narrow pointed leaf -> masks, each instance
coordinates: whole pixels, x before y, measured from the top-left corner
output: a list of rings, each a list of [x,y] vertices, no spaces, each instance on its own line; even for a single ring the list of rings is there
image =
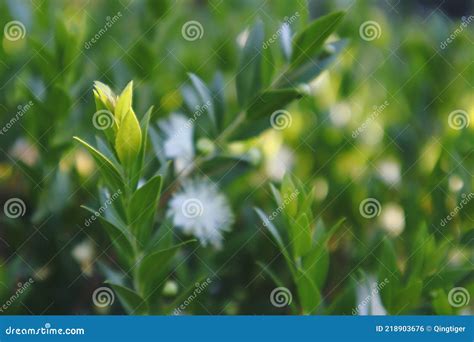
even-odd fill
[[[165,281],[168,278],[170,270],[171,262],[177,251],[184,246],[196,240],[190,240],[164,250],[157,251],[144,257],[141,261],[138,267],[137,276],[140,292],[144,298],[155,295],[160,294]]]
[[[236,78],[237,97],[240,105],[243,106],[247,103],[258,93],[262,86],[262,49],[264,37],[264,29],[262,21],[258,21],[248,35],[246,43],[242,51]]]
[[[113,289],[118,296],[120,301],[129,315],[144,315],[148,313],[148,308],[147,304],[140,295],[133,290],[124,286],[118,284],[110,283],[112,282],[107,282]]]
[[[129,216],[134,221],[130,222],[132,231],[144,248],[152,232],[154,219],[157,208],[161,190],[162,182],[161,176],[155,176],[146,183],[133,194],[130,202],[129,211]]]
[[[203,81],[199,77],[194,74],[190,73],[189,76],[194,87],[200,99],[199,108],[204,108],[215,130],[217,127],[217,121],[215,112],[213,99],[210,91]]]
[[[314,57],[319,52],[327,38],[332,34],[339,24],[346,13],[341,11],[339,12],[335,12],[319,18],[313,22],[305,29],[294,37],[293,42],[293,49],[292,64],[293,66],[301,64],[301,63]]]
[[[135,114],[131,108],[124,116],[122,120],[116,137],[115,148],[120,161],[129,176],[132,171],[131,169],[140,152],[142,141],[142,136],[141,129]]]
[[[130,81],[120,95],[117,100],[117,101],[115,109],[115,118],[118,125],[120,127],[122,123],[122,121],[132,107],[133,85],[133,81]]]
[[[119,189],[123,188],[123,184],[121,174],[111,161],[103,154],[95,148],[89,144],[78,137],[74,137],[74,139],[83,145],[90,152],[97,164],[97,166],[108,185],[113,189]]]

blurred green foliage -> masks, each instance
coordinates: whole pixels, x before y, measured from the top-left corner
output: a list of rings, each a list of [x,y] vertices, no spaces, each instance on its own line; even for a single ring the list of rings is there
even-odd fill
[[[0,28],[17,19],[25,26],[25,37],[14,41],[2,35],[0,51],[0,126],[8,129],[0,134],[0,205],[14,197],[24,201],[27,214],[14,220],[0,213],[0,305],[16,293],[18,284],[33,276],[35,283],[5,313],[41,314],[106,313],[92,304],[92,292],[103,284],[104,278],[114,279],[120,256],[110,248],[110,239],[97,222],[86,228],[87,213],[79,206],[97,207],[104,203],[95,190],[100,183],[97,168],[85,151],[73,143],[73,135],[95,142],[93,81],[98,80],[121,90],[134,79],[134,109],[140,121],[152,104],[151,128],[158,131],[157,121],[180,109],[192,116],[196,97],[182,94],[203,94],[202,85],[220,102],[214,105],[215,122],[204,123],[197,135],[215,137],[241,114],[241,107],[251,108],[245,122],[219,142],[228,155],[204,162],[196,173],[217,180],[230,200],[237,219],[221,250],[186,245],[178,253],[171,280],[162,291],[171,304],[182,301],[196,280],[212,277],[212,285],[186,308],[193,314],[277,314],[300,313],[350,314],[357,305],[356,289],[367,274],[373,274],[377,281],[390,280],[380,293],[385,309],[391,314],[458,314],[470,306],[454,307],[445,299],[452,288],[461,287],[474,294],[473,251],[474,201],[469,201],[443,225],[442,221],[473,191],[474,149],[473,52],[474,22],[463,27],[473,8],[451,9],[419,2],[285,1],[56,1],[52,0],[0,1]],[[296,248],[288,240],[292,264],[298,265],[309,247],[325,260],[327,272],[307,266],[317,280],[316,290],[307,291],[291,271],[285,254],[253,208],[267,214],[275,210],[276,187],[285,192],[282,174],[291,173],[311,199],[307,210],[278,217],[271,223],[275,231],[291,233],[291,221],[309,221],[311,235],[346,219],[323,245],[303,239]],[[326,25],[313,27],[311,38],[297,35],[293,43],[276,43],[261,51],[263,65],[254,64],[255,51],[291,19],[291,33],[300,32],[314,19],[340,9],[348,13],[342,20],[334,13]],[[294,294],[294,306],[279,308],[272,305],[268,297],[276,285],[274,276]],[[300,97],[285,109],[291,114],[291,125],[282,131],[270,128],[267,114]],[[203,38],[192,40],[183,39],[183,25],[192,19],[203,25]],[[167,168],[163,160],[149,152],[145,174],[147,179]],[[361,214],[360,203],[370,197],[380,202],[380,216],[368,218]],[[329,45],[311,39],[312,35],[340,20],[338,28],[328,37]],[[362,24],[374,20],[380,28],[376,38],[363,39]],[[468,121],[462,129],[454,129],[449,114],[460,110]],[[241,43],[248,32],[257,46],[245,49]],[[318,52],[318,66],[307,62],[305,55]],[[270,91],[252,102],[252,96],[268,87]],[[117,300],[110,313],[124,313]],[[162,204],[157,212],[164,218],[166,209]]]

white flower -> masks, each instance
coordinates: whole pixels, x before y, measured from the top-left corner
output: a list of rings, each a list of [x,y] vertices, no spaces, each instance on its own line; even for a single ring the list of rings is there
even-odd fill
[[[369,277],[356,287],[356,294],[358,306],[357,307],[357,311],[359,315],[387,315],[387,312],[382,303],[379,292],[386,283],[377,284],[373,276],[369,276]]]
[[[205,246],[209,243],[217,248],[221,247],[223,238],[222,233],[229,230],[234,220],[233,216],[226,197],[220,192],[215,184],[205,180],[199,179],[195,180],[188,180],[183,183],[182,190],[174,195],[170,201],[169,206],[168,215],[172,218],[174,226],[180,229],[187,234],[193,235],[200,240],[201,244]]]
[[[391,236],[395,237],[401,234],[405,228],[405,214],[403,209],[399,204],[392,202],[384,204],[379,220],[381,225],[384,230],[388,232]]]
[[[174,159],[176,171],[178,172],[182,171],[192,162],[194,157],[193,136],[193,129],[194,129],[192,121],[182,114],[173,113],[169,118],[159,122],[159,125],[165,136],[163,147],[165,156],[170,159]]]
[[[267,173],[271,179],[275,180],[280,181],[282,180],[284,175],[290,171],[294,163],[294,154],[292,150],[283,144],[277,151],[277,152],[271,155],[268,159],[265,166]]]
[[[93,265],[94,257],[95,253],[94,248],[90,240],[84,240],[74,247],[71,254],[76,261],[80,264],[82,272],[89,276],[92,276],[93,270]]]
[[[401,179],[401,175],[400,166],[398,162],[393,160],[383,160],[378,164],[377,169],[379,177],[388,185],[395,185],[399,184]]]

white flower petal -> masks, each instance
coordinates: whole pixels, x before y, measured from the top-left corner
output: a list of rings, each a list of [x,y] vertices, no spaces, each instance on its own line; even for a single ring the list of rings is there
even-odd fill
[[[183,183],[182,190],[174,195],[170,201],[169,206],[168,214],[172,219],[173,225],[187,234],[192,235],[199,239],[202,245],[210,244],[217,248],[221,247],[223,238],[222,233],[229,230],[234,220],[233,216],[226,197],[219,191],[216,185],[206,180],[199,179],[187,181]]]
[[[193,132],[194,127],[192,121],[182,114],[173,113],[168,119],[162,120],[158,123],[165,136],[165,139],[163,145],[165,157],[175,160],[175,169],[179,172],[186,168],[194,159]]]

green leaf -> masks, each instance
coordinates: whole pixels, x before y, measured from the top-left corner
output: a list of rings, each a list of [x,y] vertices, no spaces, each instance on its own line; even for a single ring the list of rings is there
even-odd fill
[[[292,87],[311,82],[333,63],[347,43],[344,39],[327,45],[327,52],[323,53],[319,56],[310,59],[302,63],[292,67],[280,77],[276,83],[276,88],[285,88]]]
[[[133,194],[130,201],[129,210],[130,223],[133,233],[142,246],[146,245],[152,233],[154,219],[157,208],[161,190],[162,182],[161,176],[154,176]]]
[[[204,108],[211,122],[214,129],[217,129],[217,123],[216,116],[214,108],[214,102],[210,91],[205,84],[199,77],[194,74],[190,73],[189,76],[194,87],[200,99],[199,108]],[[193,110],[197,110],[194,107]]]
[[[129,110],[123,117],[117,133],[115,144],[115,148],[118,156],[128,175],[131,176],[133,166],[140,152],[142,141],[142,134],[141,129],[133,109],[129,108]]]
[[[419,305],[423,288],[423,284],[422,280],[413,280],[409,285],[404,288],[399,290],[396,295],[396,302],[398,307],[395,312],[398,314],[405,314],[403,313],[409,314],[411,310]]]
[[[285,250],[284,246],[283,241],[277,229],[262,210],[258,208],[254,208],[254,209],[260,218],[263,222],[265,227],[267,227],[267,228],[277,243],[280,248],[280,249]]]
[[[383,279],[387,278],[389,282],[381,291],[381,296],[385,305],[389,312],[393,312],[396,305],[395,300],[396,293],[400,288],[400,283],[401,275],[398,269],[397,260],[395,251],[394,247],[392,243],[388,238],[384,238],[383,243],[382,250],[382,254],[380,258],[379,267],[378,278]]]
[[[94,216],[98,218],[102,225],[105,229],[111,240],[118,252],[119,257],[122,257],[126,265],[130,265],[131,261],[134,259],[133,238],[127,230],[122,225],[117,225],[113,222],[101,215],[99,216],[96,215],[96,211],[92,209],[85,206],[81,207],[85,209],[92,213]]]
[[[231,183],[233,179],[240,177],[246,172],[252,169],[252,162],[251,156],[245,154],[237,155],[233,155],[225,152],[216,154],[212,159],[207,160],[200,165],[200,171],[212,178],[216,179],[222,185]]]
[[[298,274],[298,278],[296,280],[299,298],[302,306],[303,314],[309,315],[315,313],[321,301],[321,296],[320,292],[312,280],[303,272],[299,270]]]
[[[264,39],[264,28],[263,23],[259,20],[250,31],[241,55],[236,77],[236,84],[238,101],[241,107],[244,107],[260,90],[263,84],[262,75],[262,47]]]
[[[268,230],[277,243],[278,246],[285,259],[290,270],[293,275],[295,274],[295,270],[292,259],[291,258],[276,227],[273,224],[262,210],[258,208],[254,208],[257,214],[264,223],[264,225]]]
[[[148,298],[154,295],[159,295],[166,279],[168,278],[171,264],[171,262],[177,251],[184,246],[197,240],[189,240],[166,249],[157,251],[145,256],[141,261],[138,267],[137,276],[139,292],[144,298]]]
[[[326,279],[329,266],[329,254],[327,249],[325,245],[315,245],[307,255],[302,258],[302,267],[318,288],[322,288]]]
[[[319,18],[313,22],[305,29],[294,37],[293,42],[293,48],[292,65],[295,66],[314,57],[320,50],[326,40],[337,27],[344,16],[345,12],[342,11],[338,12],[334,12]]]
[[[289,174],[286,174],[283,179],[281,186],[281,194],[282,200],[293,198],[297,194],[296,190],[297,190]],[[283,209],[286,214],[289,218],[295,217],[297,215],[298,207],[298,200],[290,200]]]
[[[225,82],[222,73],[217,72],[214,77],[211,86],[211,95],[213,100],[215,113],[217,124],[218,129],[222,129],[225,119],[225,114],[226,110],[224,94],[225,86]]]
[[[105,84],[99,81],[94,81],[94,87],[93,91],[96,103],[97,110],[102,109],[108,109],[112,113],[114,113],[116,104],[117,98],[113,91]],[[98,105],[101,103],[104,107]]]
[[[257,262],[257,264],[262,270],[264,272],[270,277],[277,287],[286,287],[284,283],[277,277],[275,273],[270,270],[269,267],[268,267],[261,262]],[[289,304],[294,311],[297,312],[297,307],[295,303],[295,301],[291,301],[291,303]]]
[[[262,270],[265,273],[270,277],[277,287],[285,287],[283,282],[277,277],[275,273],[270,270],[270,268],[261,262],[257,262],[257,264]]]
[[[83,145],[91,154],[96,162],[100,172],[107,184],[113,189],[122,189],[123,185],[121,173],[119,171],[112,162],[99,151],[88,143],[77,137],[72,137],[77,141]]]
[[[282,206],[282,199],[280,193],[276,187],[271,182],[270,184],[270,188],[273,196],[277,205],[278,206]]]
[[[294,256],[296,258],[306,255],[311,249],[312,245],[312,239],[311,241],[312,233],[310,223],[306,214],[302,214],[297,220],[290,223],[291,228],[291,232],[290,236],[291,240],[290,242],[293,246]]]
[[[135,189],[139,181],[141,174],[142,174],[145,161],[145,155],[147,147],[148,141],[149,124],[152,112],[153,112],[153,106],[151,106],[145,114],[140,123],[141,131],[143,132],[142,137],[142,141],[140,151],[137,159],[134,166],[131,178],[132,178],[132,189]]]
[[[287,105],[294,100],[299,98],[302,96],[301,92],[297,89],[279,89],[275,90],[271,90],[265,91],[254,98],[254,99],[247,109],[247,117],[252,119],[255,118],[267,117],[270,119],[271,114],[277,110],[283,109]],[[270,120],[268,120],[268,128],[270,125]]]
[[[439,289],[435,291],[434,291],[432,295],[433,295],[432,304],[434,310],[437,315],[451,315],[453,314],[453,310],[448,300],[448,296],[444,290],[443,289]]]
[[[147,304],[140,295],[133,290],[122,285],[116,284],[110,282],[106,282],[111,286],[118,296],[122,304],[129,315],[144,315],[148,313],[148,308]]]
[[[120,95],[117,100],[116,106],[115,109],[115,118],[118,125],[120,127],[122,123],[122,121],[126,116],[132,108],[133,85],[133,81],[130,81]]]
[[[342,218],[334,224],[326,234],[325,236],[324,245],[326,245],[332,237],[340,228],[344,222],[345,222],[346,218]]]
[[[196,277],[191,285],[185,285],[185,289],[181,292],[181,294],[176,297],[170,304],[166,306],[164,310],[166,315],[167,314],[174,314],[174,310],[179,308],[185,301],[196,289],[196,284],[202,284],[205,280],[208,285],[211,281],[210,279],[207,275],[200,277]]]
[[[96,136],[96,142],[97,150],[103,154],[106,158],[110,160],[115,167],[121,172],[120,164],[116,156],[110,146],[106,141],[99,136]]]

